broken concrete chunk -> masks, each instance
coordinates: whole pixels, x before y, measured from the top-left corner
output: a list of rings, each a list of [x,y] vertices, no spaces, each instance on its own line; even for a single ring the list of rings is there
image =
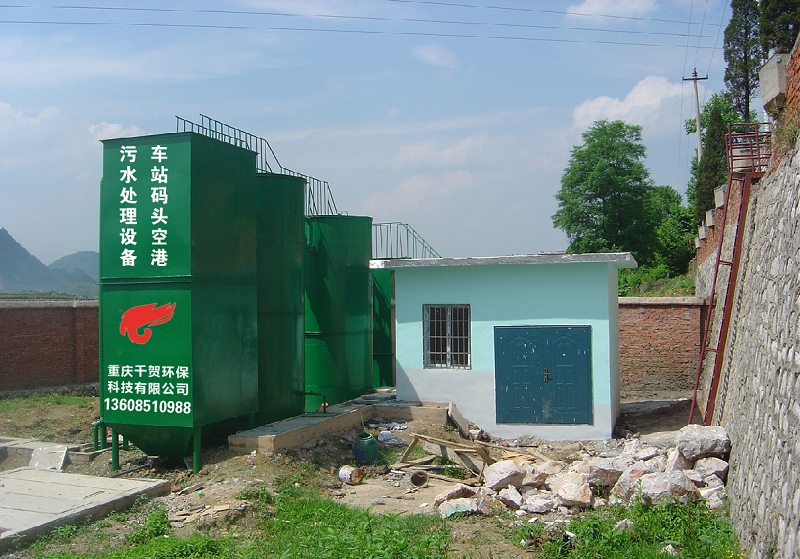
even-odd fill
[[[487,515],[489,512],[484,499],[480,498],[459,498],[446,501],[438,506],[438,511],[441,518],[444,519],[449,517],[456,513],[477,514]]]
[[[452,487],[451,489],[436,496],[434,500],[434,507],[437,507],[444,502],[453,499],[476,496],[478,488],[471,487],[460,483]]]
[[[700,473],[704,478],[709,476],[714,475],[724,482],[727,476],[729,466],[727,462],[719,458],[713,457],[699,459],[694,465],[694,470]]]
[[[689,470],[693,467],[693,462],[685,458],[677,448],[672,448],[668,454],[666,464],[665,471],[676,471]]]
[[[501,460],[485,468],[483,473],[486,487],[497,490],[507,487],[511,485],[519,487],[525,477],[525,472],[514,460]]]
[[[707,457],[717,457],[722,458],[730,451],[731,445],[730,439],[725,429],[720,426],[711,426],[687,425],[681,429],[676,440],[676,445],[679,451],[689,460],[696,460]]]
[[[622,449],[622,454],[632,456],[641,450],[641,443],[639,439],[630,439],[625,442]]]
[[[681,472],[674,471],[672,472],[662,472],[647,474],[641,477],[636,484],[636,491],[640,491],[643,498],[656,503],[669,498],[684,504],[700,496],[699,492],[692,482]]]
[[[514,486],[510,486],[503,489],[498,493],[497,498],[500,501],[509,508],[515,510],[520,509],[524,501],[522,496]]]
[[[55,445],[39,447],[33,450],[29,463],[29,467],[41,470],[45,470],[62,471],[65,466],[68,450],[68,446]]]

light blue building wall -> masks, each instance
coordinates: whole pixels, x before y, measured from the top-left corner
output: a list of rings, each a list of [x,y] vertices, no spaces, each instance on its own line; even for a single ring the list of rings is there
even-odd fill
[[[619,410],[619,377],[617,287],[617,269],[625,267],[636,267],[636,262],[629,253],[604,254],[515,256],[511,257],[399,260],[372,261],[373,268],[392,268],[395,273],[396,334],[396,379],[398,400],[455,403],[464,416],[494,436],[511,438],[526,434],[549,439],[597,439],[611,436]],[[520,423],[497,423],[495,409],[495,328],[499,326],[589,326],[591,330],[591,389],[592,423],[568,425]],[[471,369],[424,368],[424,305],[448,305],[470,305],[471,341]]]

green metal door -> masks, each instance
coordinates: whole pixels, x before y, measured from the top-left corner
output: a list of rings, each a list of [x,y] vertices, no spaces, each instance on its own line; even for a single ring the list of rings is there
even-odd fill
[[[498,423],[578,424],[592,424],[591,345],[591,328],[587,326],[531,326],[527,327],[495,327],[495,363],[496,419]]]

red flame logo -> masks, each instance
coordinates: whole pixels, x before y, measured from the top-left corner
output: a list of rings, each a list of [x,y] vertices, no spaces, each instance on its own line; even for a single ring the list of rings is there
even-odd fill
[[[139,344],[145,344],[151,339],[152,331],[149,327],[166,323],[172,319],[176,303],[170,303],[157,307],[157,303],[152,303],[133,307],[124,312],[120,324],[120,334],[124,336],[127,335],[131,342]],[[140,328],[144,328],[141,334],[139,332]]]

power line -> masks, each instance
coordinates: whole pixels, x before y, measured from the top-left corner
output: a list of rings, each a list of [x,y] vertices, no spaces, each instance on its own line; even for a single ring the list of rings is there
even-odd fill
[[[614,19],[636,21],[649,21],[665,23],[682,24],[686,24],[686,21],[657,18],[648,18],[633,16],[625,16],[609,14],[599,14],[579,12],[573,12],[565,10],[536,9],[530,8],[488,5],[479,5],[431,0],[385,0],[389,2],[416,4],[436,5],[440,6],[496,10],[520,12],[533,13],[549,13],[561,15],[565,15]]]
[[[411,18],[392,18],[388,17],[314,13],[314,14],[249,10],[229,10],[209,9],[191,10],[172,8],[151,8],[116,6],[55,5],[41,6],[2,4],[0,8],[11,8],[16,9],[29,8],[57,10],[93,11],[174,14],[212,14],[281,17],[310,18],[321,18],[357,21],[419,23],[472,26],[487,26],[532,29],[579,31],[632,35],[648,35],[686,37],[698,37],[698,43],[704,38],[711,38],[711,36],[691,35],[691,28],[686,33],[609,29],[593,27],[498,22],[482,22],[439,19]],[[548,12],[558,13],[551,10],[538,10],[542,12]]]

